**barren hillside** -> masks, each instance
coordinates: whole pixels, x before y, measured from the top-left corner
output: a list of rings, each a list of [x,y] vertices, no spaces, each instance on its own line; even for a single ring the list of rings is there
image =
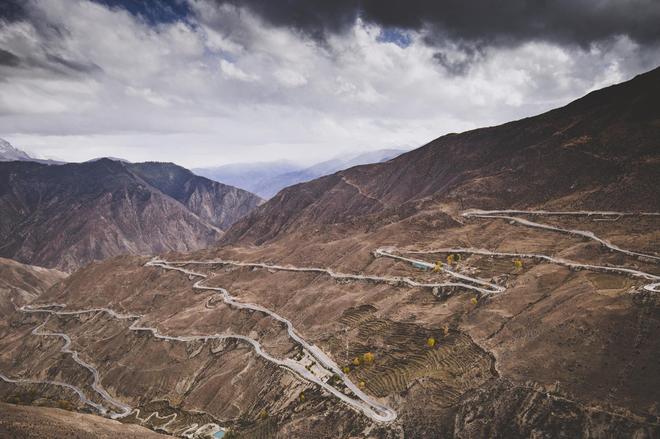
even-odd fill
[[[426,146],[385,163],[354,168],[287,189],[232,227],[221,246],[196,251],[160,252],[155,256],[118,257],[89,265],[56,284],[31,304],[13,309],[0,343],[1,398],[39,391],[48,399],[63,399],[72,410],[93,412],[181,437],[192,432],[206,438],[222,430],[238,437],[438,438],[619,437],[651,438],[660,436],[660,383],[656,366],[660,357],[660,204],[655,184],[658,179],[660,69],[629,82],[593,93],[561,109],[510,124],[442,137]]]
[[[66,270],[73,270],[93,261],[121,254],[144,254],[172,250],[188,251],[205,247],[216,242],[226,228],[261,202],[260,198],[248,192],[195,176],[187,170],[171,164],[157,163],[129,164],[108,159],[79,164],[47,165],[30,162],[0,162],[0,255],[27,263]]]

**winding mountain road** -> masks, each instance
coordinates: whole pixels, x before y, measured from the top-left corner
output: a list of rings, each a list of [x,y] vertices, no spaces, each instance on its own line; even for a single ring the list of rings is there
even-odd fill
[[[264,313],[285,325],[289,336],[301,346],[318,362],[319,366],[340,377],[346,387],[351,390],[357,399],[348,396],[338,389],[328,384],[311,372],[301,363],[290,358],[280,359],[272,356],[266,352],[258,341],[246,336],[230,334],[182,335],[177,336],[162,334],[157,328],[141,325],[142,315],[125,314],[106,308],[95,308],[80,310],[53,310],[54,307],[63,308],[63,304],[25,305],[19,310],[26,313],[46,313],[50,315],[76,315],[90,313],[106,313],[116,319],[135,319],[128,329],[132,331],[147,331],[155,338],[170,341],[188,342],[233,339],[242,341],[251,345],[259,356],[272,363],[289,370],[304,380],[318,385],[351,407],[363,413],[376,422],[390,422],[396,419],[396,412],[372,398],[357,387],[330,357],[317,347],[305,341],[298,333],[289,320],[262,306],[238,301],[224,288],[205,286],[201,283],[207,276],[203,274],[170,265],[164,260],[151,260],[145,265],[181,272],[190,276],[203,278],[193,285],[193,289],[217,292],[228,305],[241,309],[248,309]],[[133,408],[111,396],[101,385],[98,370],[92,365],[82,360],[78,352],[71,349],[72,341],[67,334],[42,331],[48,320],[47,319],[32,331],[33,335],[46,336],[56,336],[64,339],[65,343],[60,351],[72,356],[74,361],[89,371],[94,378],[92,387],[106,403],[121,410],[111,411],[87,398],[81,388],[69,385],[65,385],[77,393],[85,403],[90,404],[103,414],[107,414],[114,419],[123,418],[134,412]],[[34,383],[50,383],[45,381],[34,381]]]
[[[545,211],[527,211],[505,210],[480,210],[474,209],[463,212],[461,215],[467,218],[480,218],[503,219],[515,222],[525,226],[549,230],[572,235],[581,236],[596,241],[610,250],[622,253],[631,256],[640,257],[660,261],[660,256],[624,249],[608,241],[597,236],[593,232],[576,229],[568,229],[556,226],[540,223],[522,218],[511,216],[511,213],[534,215],[573,216],[608,216],[612,215],[623,216],[660,216],[660,213],[651,212],[637,213],[622,212],[600,211],[579,211],[567,212]]]
[[[27,313],[46,313],[49,317],[32,331],[32,335],[61,338],[65,341],[60,352],[70,355],[75,362],[90,372],[93,378],[92,388],[109,407],[96,403],[86,396],[82,389],[67,383],[55,381],[12,378],[0,373],[0,379],[10,383],[45,384],[63,387],[75,392],[83,403],[114,419],[122,418],[139,411],[113,397],[102,387],[98,370],[91,364],[81,359],[79,353],[71,348],[72,340],[67,334],[43,330],[52,315],[64,316],[91,313],[105,313],[115,319],[134,320],[128,330],[148,332],[156,339],[184,342],[233,339],[250,344],[257,355],[274,364],[290,371],[299,378],[317,385],[349,406],[377,422],[392,422],[398,417],[396,412],[368,395],[355,385],[334,361],[318,347],[306,341],[296,330],[290,320],[263,306],[239,301],[224,288],[204,285],[209,276],[176,265],[212,265],[216,264],[297,272],[325,274],[334,279],[379,282],[425,288],[459,287],[479,292],[483,295],[499,294],[507,290],[503,286],[458,272],[443,266],[439,267],[444,273],[461,281],[458,282],[421,283],[405,277],[377,276],[336,272],[328,268],[300,267],[254,262],[244,262],[219,259],[200,261],[191,260],[171,261],[155,258],[147,262],[146,266],[181,272],[192,278],[200,278],[193,285],[193,289],[213,292],[219,295],[225,303],[235,308],[252,310],[266,314],[284,325],[290,338],[303,348],[316,363],[330,375],[338,376],[355,397],[348,396],[306,368],[302,363],[289,358],[279,359],[265,351],[259,341],[243,335],[232,334],[186,335],[163,335],[157,328],[140,324],[144,315],[126,314],[106,308],[95,308],[79,310],[66,310],[64,304],[25,305],[18,310]],[[400,254],[460,253],[508,257],[531,258],[573,268],[621,274],[642,278],[654,282],[643,287],[647,291],[660,292],[660,276],[634,269],[624,267],[584,264],[562,258],[535,253],[501,252],[477,248],[442,248],[426,250],[399,250],[394,247],[376,248],[373,253],[375,257],[387,257],[430,269],[436,268],[435,264],[404,256]],[[636,213],[605,211],[579,211],[569,212],[506,210],[468,210],[461,215],[467,218],[505,219],[522,225],[585,237],[596,241],[611,250],[653,261],[660,261],[659,256],[624,249],[588,231],[563,228],[512,216],[518,214],[535,215],[626,216],[639,215],[660,217],[660,213]],[[173,415],[162,417],[156,414],[157,418],[164,419]],[[175,414],[168,424],[176,418]]]
[[[474,290],[484,294],[489,294],[503,291],[500,287],[494,284],[449,270],[443,268],[443,270],[452,276],[478,284],[475,285],[457,282],[423,283],[412,280],[408,277],[392,276],[380,276],[340,273],[328,268],[286,266],[256,262],[243,262],[216,258],[216,259],[201,261],[194,260],[184,261],[169,261],[168,264],[185,265],[227,265],[239,267],[245,267],[260,268],[278,271],[305,272],[323,274],[327,275],[336,280],[346,280],[365,281],[385,283],[392,285],[403,285],[420,288],[449,287],[460,287]],[[384,256],[391,257],[413,263],[418,263],[432,269],[435,265],[422,261],[418,261],[387,253],[387,248],[379,248],[374,251],[375,257]]]
[[[188,275],[202,278],[193,285],[194,289],[216,292],[220,294],[224,302],[231,306],[241,309],[248,309],[265,313],[286,326],[288,335],[314,357],[319,365],[339,377],[347,388],[351,390],[358,399],[351,398],[339,390],[323,381],[297,361],[287,358],[283,360],[272,357],[264,351],[258,341],[242,336],[231,336],[245,341],[252,344],[257,354],[269,361],[294,372],[299,376],[308,381],[318,385],[338,398],[353,408],[360,411],[373,420],[379,422],[390,422],[396,419],[397,415],[395,411],[375,400],[357,387],[333,360],[315,345],[309,343],[301,337],[289,320],[270,310],[260,305],[237,301],[226,289],[219,287],[214,287],[202,285],[203,280],[208,277],[204,274],[171,265],[167,261],[155,259],[147,262],[146,266],[154,266],[169,270],[175,270]],[[216,335],[214,336],[198,337],[198,339],[227,338],[227,336]],[[185,261],[184,264],[195,264],[195,261]],[[132,328],[137,329],[153,330],[153,328]]]

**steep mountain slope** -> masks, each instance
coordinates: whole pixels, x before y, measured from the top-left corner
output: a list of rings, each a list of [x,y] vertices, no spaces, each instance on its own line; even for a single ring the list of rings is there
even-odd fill
[[[199,427],[228,429],[233,437],[440,438],[654,438],[660,436],[660,378],[656,367],[660,353],[660,205],[655,184],[658,170],[658,70],[627,83],[592,94],[564,108],[510,124],[442,138],[418,150],[385,163],[354,168],[285,190],[231,229],[226,243],[189,253],[171,252],[152,257],[122,256],[84,267],[49,289],[28,307],[10,309],[0,341],[0,399],[31,391],[33,397],[64,401],[71,410],[116,413],[123,421],[178,435]],[[52,384],[54,380],[73,386],[96,405],[85,404],[71,391]],[[518,212],[469,211],[500,207],[521,208]]]
[[[65,278],[66,274],[57,270],[22,264],[16,261],[10,259],[0,258],[0,316],[6,316],[12,311],[14,306],[21,306],[30,302],[36,299],[55,283]],[[0,327],[5,322],[1,318]]]
[[[164,439],[173,437],[167,435],[157,434],[143,427],[124,424],[97,416],[86,414],[79,414],[55,408],[21,406],[17,405],[0,403],[0,436],[15,439],[24,439],[40,437],[54,439],[76,438],[81,439],[112,439],[116,438],[133,439]]]
[[[169,163],[146,162],[126,165],[128,169],[148,183],[181,203],[202,219],[224,230],[264,201],[250,192],[201,177],[197,176],[185,168]]]
[[[134,165],[104,159],[93,162],[50,166],[27,162],[0,163],[0,255],[36,265],[71,270],[93,261],[124,253],[150,253],[169,250],[191,250],[211,245],[221,236],[222,230],[259,202],[259,198],[249,193],[201,178],[173,165],[146,164]],[[153,185],[139,176],[144,175]]]
[[[258,242],[274,238],[281,233],[310,225],[338,223],[369,214],[400,217],[418,211],[420,202],[451,202],[465,207],[508,208],[548,205],[574,208],[589,207],[652,210],[660,205],[660,193],[653,189],[660,179],[660,109],[657,104],[660,94],[660,69],[655,69],[630,81],[594,92],[564,107],[533,117],[499,126],[444,136],[420,148],[384,163],[356,167],[285,190],[235,225],[225,238],[227,243],[243,239]]]

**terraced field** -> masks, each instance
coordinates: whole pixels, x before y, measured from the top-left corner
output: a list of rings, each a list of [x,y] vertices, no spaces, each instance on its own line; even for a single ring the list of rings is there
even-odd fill
[[[376,308],[371,305],[363,305],[346,310],[340,320],[350,335],[351,341],[341,337],[332,338],[333,350],[343,353],[346,361],[345,367],[351,368],[350,376],[356,382],[361,382],[368,392],[380,397],[388,396],[405,392],[414,382],[422,380],[429,385],[436,386],[439,390],[439,400],[441,404],[451,405],[465,392],[496,376],[493,358],[471,340],[467,334],[453,329],[443,328],[433,330],[414,323],[397,322],[377,317]],[[374,362],[364,362],[364,355],[368,351],[375,356]],[[432,337],[435,342],[433,346],[429,346],[428,340]],[[359,365],[355,364],[355,358],[359,359]]]

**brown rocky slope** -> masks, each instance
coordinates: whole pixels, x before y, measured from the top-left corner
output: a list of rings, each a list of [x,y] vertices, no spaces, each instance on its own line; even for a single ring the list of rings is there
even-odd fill
[[[350,221],[369,215],[397,220],[420,210],[421,203],[441,201],[454,203],[462,208],[477,207],[482,209],[517,208],[542,205],[577,208],[652,210],[660,205],[660,192],[655,189],[660,177],[660,105],[660,67],[630,81],[593,92],[561,108],[536,116],[498,126],[443,136],[420,148],[383,163],[355,167],[309,182],[287,188],[239,222],[224,236],[224,243],[244,241],[261,243],[296,229]]]
[[[301,348],[288,337],[285,326],[265,313],[226,304],[218,292],[192,288],[199,277],[146,264],[147,257],[120,257],[87,266],[50,288],[37,302],[64,304],[68,310],[91,310],[83,314],[44,315],[17,311],[10,315],[0,341],[0,372],[15,378],[56,379],[74,383],[96,398],[90,373],[61,351],[63,340],[33,333],[35,327],[68,334],[78,355],[97,368],[102,386],[136,411],[122,420],[181,435],[193,424],[214,423],[230,429],[237,437],[512,438],[546,437],[651,438],[660,436],[660,383],[656,365],[660,356],[660,299],[648,287],[649,278],[567,265],[533,257],[489,256],[467,251],[451,268],[462,275],[483,279],[502,288],[495,294],[483,294],[463,286],[435,288],[406,284],[401,277],[424,283],[455,281],[451,276],[373,253],[376,248],[397,246],[399,254],[429,262],[448,261],[447,247],[478,248],[495,252],[536,253],[581,263],[641,271],[659,277],[660,216],[558,216],[519,214],[515,217],[565,228],[588,230],[622,248],[644,253],[647,257],[611,250],[584,236],[526,226],[509,219],[462,216],[466,208],[577,209],[660,210],[654,185],[658,159],[658,70],[589,96],[555,112],[497,127],[449,136],[385,164],[355,168],[287,189],[229,231],[225,245],[189,253],[160,254],[178,267],[207,275],[204,285],[226,288],[239,302],[257,304],[290,320],[300,336],[329,355],[366,393],[397,412],[394,422],[376,423],[312,383],[261,357],[243,340],[203,339],[214,334],[235,334],[257,340],[265,351],[278,358],[299,359]],[[75,397],[45,386],[36,389],[0,382],[0,398],[40,391],[49,398],[65,398],[75,409],[84,410]],[[95,310],[100,307],[143,316],[139,322],[173,338],[163,339],[148,331],[131,329],[131,322]],[[331,268],[336,273],[394,277],[387,281],[331,277],[326,271],[286,271],[287,266]],[[269,263],[268,267],[234,265],[226,260]]]
[[[93,261],[124,253],[145,254],[170,250],[193,250],[213,244],[228,226],[260,203],[260,198],[248,192],[199,177],[180,167],[165,163],[130,164],[106,159],[79,164],[47,165],[29,162],[0,162],[0,255],[27,263],[66,270],[72,270]]]

